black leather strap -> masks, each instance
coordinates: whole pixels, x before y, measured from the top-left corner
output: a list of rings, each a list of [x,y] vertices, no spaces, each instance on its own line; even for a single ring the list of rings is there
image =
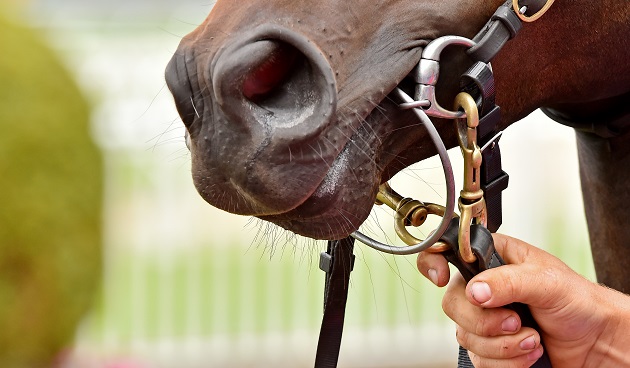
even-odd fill
[[[516,13],[514,9],[512,0],[508,0],[498,8],[491,18],[477,35],[473,39],[477,44],[466,52],[474,60],[478,61],[489,62],[501,49],[507,41],[515,37],[522,27],[522,21]],[[525,15],[529,17],[539,12],[547,4],[548,0],[519,0],[518,3],[519,8],[526,7]]]
[[[477,140],[479,146],[483,147],[493,140],[482,152],[482,162],[480,175],[481,185],[486,203],[488,218],[488,229],[492,232],[496,232],[502,224],[502,191],[508,187],[509,177],[502,169],[501,154],[497,134],[497,127],[501,119],[500,109],[495,103],[496,90],[492,72],[487,64],[482,62],[476,62],[467,72],[462,75],[461,82],[461,90],[471,94],[476,100],[479,107],[480,121],[477,130]]]
[[[485,116],[493,110],[496,105],[495,101],[496,91],[495,83],[492,71],[486,62],[476,62],[461,76],[460,83],[460,88],[462,92],[469,93],[476,101],[479,111],[480,118],[481,117]],[[490,131],[484,127],[480,127],[477,129],[486,129],[486,131],[482,131],[481,135],[485,136],[485,133]],[[493,127],[488,127],[493,131],[496,129]]]
[[[350,274],[354,266],[355,257],[353,253],[354,241],[352,236],[341,240],[329,241],[327,252],[321,254],[320,263],[320,268],[326,272],[326,279],[324,297],[324,314],[321,326],[316,356],[315,368],[333,368],[337,366],[343,330]]]
[[[508,40],[516,36],[522,26],[522,22],[513,10],[512,0],[508,0],[502,5],[501,5],[482,29],[473,39],[477,44],[467,51],[468,55],[474,60],[488,63],[498,53]]]
[[[491,143],[488,142],[496,136],[496,127],[500,118],[500,108],[497,105],[493,110],[481,119],[480,126],[485,128],[480,129],[480,133],[478,140],[480,146],[484,146],[489,143],[482,153],[482,162],[480,176],[482,189],[485,197],[488,220],[487,227],[491,232],[497,232],[502,223],[502,191],[508,187],[509,181],[509,176],[502,168],[501,154],[498,137]]]

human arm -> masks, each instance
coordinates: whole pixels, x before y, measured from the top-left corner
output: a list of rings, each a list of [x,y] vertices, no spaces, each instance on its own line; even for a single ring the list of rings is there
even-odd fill
[[[450,285],[443,300],[443,308],[446,314],[457,323],[457,338],[461,345],[471,351],[472,362],[478,367],[530,367],[542,353],[540,345],[540,334],[554,367],[630,367],[630,296],[626,295],[591,282],[576,273],[554,256],[517,239],[495,234],[494,239],[496,248],[508,265],[485,271],[478,275],[467,285],[459,274],[449,283],[450,274],[447,262],[441,255],[423,253],[417,258],[420,272],[439,286]],[[513,302],[519,302],[529,305],[532,314],[540,326],[540,332],[521,326],[520,319],[514,311],[499,307]]]

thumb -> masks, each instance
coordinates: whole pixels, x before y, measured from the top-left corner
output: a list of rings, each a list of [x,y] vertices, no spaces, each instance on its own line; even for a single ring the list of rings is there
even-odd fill
[[[563,291],[558,286],[561,274],[569,268],[553,256],[526,243],[516,239],[495,234],[495,242],[499,252],[509,264],[485,271],[474,277],[467,285],[466,294],[469,301],[476,305],[488,308],[500,307],[515,302],[521,302],[532,307],[545,309],[553,307],[554,301],[562,297]]]

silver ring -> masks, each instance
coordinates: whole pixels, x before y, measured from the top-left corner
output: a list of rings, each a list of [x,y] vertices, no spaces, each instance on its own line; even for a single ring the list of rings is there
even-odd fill
[[[455,205],[455,183],[452,166],[448,154],[447,150],[434,125],[425,112],[419,108],[412,109],[425,126],[431,138],[435,145],[443,167],[446,184],[447,197],[445,214],[438,228],[423,241],[415,245],[402,247],[394,246],[382,243],[365,235],[356,230],[351,236],[357,240],[377,250],[387,253],[397,255],[407,255],[421,252],[429,248],[437,242],[447,229],[453,217]],[[415,101],[398,87],[395,91],[404,102],[404,103],[409,104]]]

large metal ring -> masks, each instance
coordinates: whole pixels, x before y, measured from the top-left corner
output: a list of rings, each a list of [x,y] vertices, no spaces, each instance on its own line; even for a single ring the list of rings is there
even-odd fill
[[[447,199],[443,218],[438,228],[423,241],[417,244],[406,247],[402,247],[394,246],[382,243],[365,235],[358,231],[354,232],[352,235],[355,239],[375,249],[386,253],[400,255],[407,255],[421,252],[429,248],[439,240],[447,229],[454,215],[455,199],[455,184],[452,166],[447,150],[436,128],[423,110],[416,108],[413,110],[426,128],[436,148],[443,167],[446,183]],[[413,99],[400,89],[398,87],[395,91],[405,103],[413,102]]]

